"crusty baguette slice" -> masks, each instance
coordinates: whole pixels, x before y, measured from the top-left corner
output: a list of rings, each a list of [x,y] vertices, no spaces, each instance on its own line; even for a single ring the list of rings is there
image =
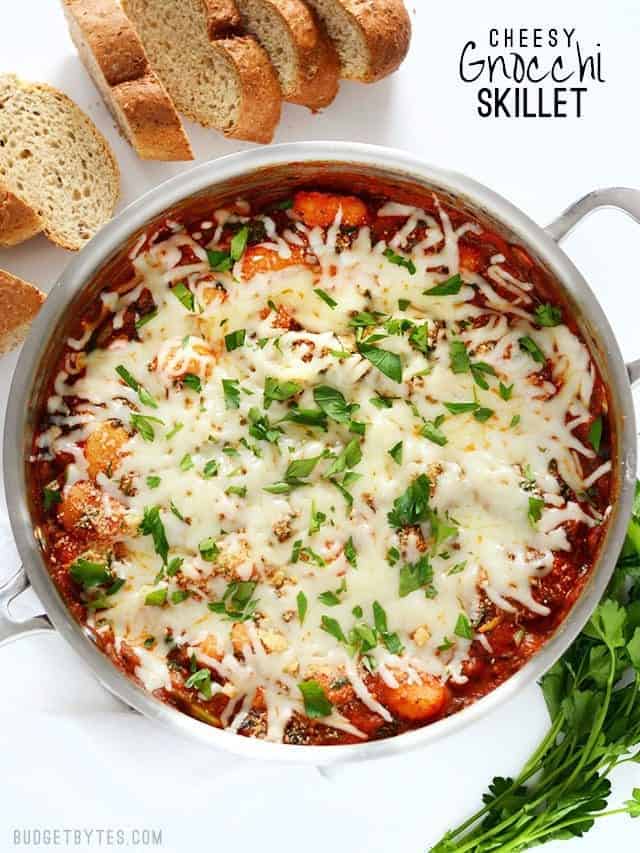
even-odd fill
[[[43,231],[50,240],[69,250],[79,250],[112,216],[119,193],[119,172],[117,163],[105,139],[92,122],[66,95],[47,85],[26,83],[11,74],[0,75],[0,185],[20,198],[42,221]]]
[[[5,271],[0,270],[0,354],[4,354],[18,346],[25,338],[31,323],[45,299],[45,294],[36,287]]]
[[[323,22],[337,49],[341,64],[341,77],[368,83],[379,80],[396,70],[405,58],[409,48],[411,36],[411,21],[402,0],[306,0],[315,10]]]
[[[43,227],[43,220],[30,205],[0,182],[0,246],[12,246],[22,242],[42,231]]]
[[[71,37],[83,62],[125,135],[142,159],[168,161],[193,160],[193,153],[179,116],[166,90],[150,66],[143,46],[133,26],[116,0],[62,0]]]
[[[241,20],[233,0],[123,0],[123,8],[136,27],[151,63],[171,95],[178,110],[200,124],[220,130],[228,136],[258,142],[270,142],[279,120],[281,109],[281,92],[276,74],[265,51],[252,36],[241,36]]]
[[[268,53],[279,78],[284,99],[317,110],[328,106],[336,97],[339,85],[340,65],[336,51],[323,26],[309,7],[301,0],[236,0],[245,29],[255,36]]]

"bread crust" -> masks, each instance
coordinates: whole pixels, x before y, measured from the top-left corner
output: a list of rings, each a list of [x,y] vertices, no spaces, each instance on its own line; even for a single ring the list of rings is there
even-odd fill
[[[340,65],[337,53],[322,24],[312,9],[301,0],[260,0],[280,17],[282,27],[287,30],[296,54],[296,80],[292,90],[282,92],[285,100],[307,107],[314,111],[321,109],[329,105],[335,98],[339,89]],[[239,9],[242,13],[242,2]]]
[[[252,36],[236,36],[231,38],[217,39],[211,43],[214,48],[224,51],[232,62],[241,83],[240,88],[241,95],[237,124],[224,134],[230,137],[262,143],[271,143],[281,115],[281,88],[275,71],[265,51]]]
[[[24,340],[30,324],[47,296],[35,286],[3,270],[0,270],[0,354],[4,354],[17,346]]]
[[[138,154],[142,160],[167,161],[184,161],[194,159],[193,151],[172,103],[166,91],[155,74],[152,73],[136,80],[122,83],[112,89],[111,94],[114,103],[126,117],[131,139]]]
[[[5,185],[0,183],[0,246],[7,247],[13,246],[25,241],[43,230],[43,222],[37,212],[25,201],[10,190]]]
[[[369,52],[369,67],[366,75],[351,78],[366,83],[376,82],[394,72],[404,60],[409,50],[412,30],[411,21],[403,0],[337,0],[345,10],[362,33]]]
[[[63,0],[64,9],[72,39],[82,60],[109,108],[140,157],[147,160],[180,161],[193,159],[193,152],[177,112],[169,95],[150,65],[143,45],[132,24],[115,0]]]

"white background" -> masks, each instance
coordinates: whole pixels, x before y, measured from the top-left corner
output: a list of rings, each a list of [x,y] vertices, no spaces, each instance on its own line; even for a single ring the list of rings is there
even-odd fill
[[[92,827],[149,826],[163,829],[164,850],[180,853],[221,846],[238,851],[346,853],[353,851],[418,853],[475,807],[491,775],[515,773],[547,725],[543,703],[535,686],[473,728],[421,752],[345,770],[327,779],[317,771],[251,763],[193,745],[142,719],[105,694],[60,638],[52,634],[22,640],[0,650],[0,851],[13,850],[10,833],[13,827]],[[397,75],[371,88],[346,83],[331,110],[314,117],[301,108],[286,106],[276,141],[334,138],[367,141],[403,148],[439,165],[464,171],[500,192],[544,225],[578,196],[601,185],[640,186],[638,97],[640,29],[639,0],[554,0],[460,0],[441,3],[413,0],[414,41],[409,59]],[[480,119],[475,115],[474,88],[458,81],[457,68],[461,47],[470,38],[485,46],[489,26],[573,26],[586,49],[600,42],[607,84],[590,89],[583,119]],[[123,205],[188,165],[142,164],[120,137],[72,48],[58,4],[49,0],[4,1],[0,29],[0,69],[59,86],[86,109],[114,146],[123,174]],[[590,281],[609,316],[627,358],[640,356],[638,276],[640,228],[621,214],[607,211],[591,218],[567,243],[565,248]],[[70,257],[41,238],[0,254],[0,266],[35,282],[47,291]],[[602,851],[604,847],[634,849],[640,840],[640,824],[616,817],[582,840],[548,846],[548,850]],[[199,161],[249,147],[191,127]],[[640,765],[617,775],[614,799],[624,799],[640,780]],[[3,411],[15,358],[15,354],[0,361],[0,400]],[[17,559],[7,542],[0,554],[0,572],[9,572]]]

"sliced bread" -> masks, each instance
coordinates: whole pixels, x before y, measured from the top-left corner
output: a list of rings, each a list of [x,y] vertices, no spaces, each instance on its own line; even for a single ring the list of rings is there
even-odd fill
[[[62,0],[71,37],[83,62],[125,135],[142,159],[169,161],[193,160],[193,152],[177,112],[166,90],[150,66],[143,46],[131,23],[116,0]]]
[[[281,109],[281,92],[277,76],[265,51],[251,35],[241,35],[241,20],[233,0],[123,0],[123,8],[136,27],[151,63],[169,92],[178,110],[203,126],[216,128],[231,137],[258,142],[270,142],[279,120]]]
[[[0,354],[4,354],[18,346],[25,338],[31,323],[45,299],[45,294],[36,287],[5,271],[0,270]]]
[[[119,170],[114,157],[105,139],[92,122],[66,95],[47,85],[26,83],[11,74],[0,75],[0,186],[20,199],[41,219],[44,233],[55,243],[70,250],[79,250],[112,216],[119,193]]]
[[[409,48],[411,36],[411,21],[402,0],[306,0],[315,10],[326,27],[328,33],[335,45],[341,62],[341,76],[346,79],[369,83],[379,80],[396,70],[405,58]]]
[[[284,100],[317,110],[327,106],[336,98],[339,86],[340,66],[336,51],[325,30],[313,11],[301,0],[236,0],[244,28],[257,38],[268,54],[278,75]]]
[[[43,227],[43,220],[30,205],[0,182],[0,246],[13,246],[26,240],[40,232]]]

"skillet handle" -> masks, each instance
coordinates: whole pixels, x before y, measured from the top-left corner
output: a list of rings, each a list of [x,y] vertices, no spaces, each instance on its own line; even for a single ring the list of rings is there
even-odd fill
[[[596,190],[584,196],[573,204],[545,228],[546,233],[558,243],[562,242],[573,230],[578,224],[595,211],[602,208],[613,208],[624,211],[640,225],[640,190],[622,187],[615,187]],[[627,369],[632,386],[640,381],[640,359],[628,364]]]
[[[17,622],[10,617],[9,608],[12,602],[23,592],[29,588],[29,583],[22,567],[6,581],[0,584],[0,646],[26,635],[53,630],[53,626],[49,619],[46,615],[38,615],[24,621]]]
[[[597,209],[604,208],[614,208],[625,212],[640,224],[640,190],[629,188],[617,187],[596,190],[586,195],[567,208],[564,212],[544,229],[556,242],[560,242],[567,237],[579,223]]]

